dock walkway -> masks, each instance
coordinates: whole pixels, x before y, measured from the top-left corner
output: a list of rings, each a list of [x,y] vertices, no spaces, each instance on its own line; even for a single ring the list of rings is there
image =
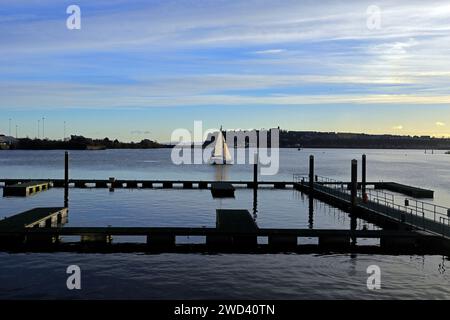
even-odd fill
[[[313,196],[327,203],[349,212],[354,211],[364,214],[367,219],[390,221],[408,228],[415,230],[421,230],[445,237],[450,239],[450,209],[440,206],[426,203],[411,199],[406,201],[405,205],[396,204],[391,196],[390,198],[387,193],[381,193],[376,190],[366,190],[366,200],[360,191],[359,191],[355,207],[352,209],[352,203],[351,192],[340,183],[329,184],[313,182],[313,190],[311,190],[308,177],[296,177],[295,179],[295,189]]]
[[[365,230],[304,229],[275,229],[261,228],[243,231],[232,231],[215,228],[157,227],[59,227],[55,228],[44,228],[0,229],[0,240],[5,238],[26,239],[20,246],[16,243],[11,246],[7,246],[11,243],[0,241],[0,249],[23,251],[31,250],[44,251],[86,250],[92,252],[116,252],[121,250],[125,247],[131,247],[130,251],[189,252],[197,248],[211,252],[229,251],[238,252],[302,252],[305,248],[309,252],[320,252],[324,251],[341,252],[356,252],[360,249],[364,250],[368,246],[352,244],[350,239],[379,239],[381,245],[373,245],[368,248],[374,252],[384,253],[389,252],[407,253],[418,252],[431,252],[442,253],[447,252],[450,247],[450,242],[439,236],[417,231]],[[110,240],[115,236],[127,236],[142,237],[147,240],[143,243],[114,243]],[[192,244],[178,243],[180,237],[197,236],[206,238],[204,243]],[[79,237],[79,241],[42,241],[42,239],[59,239],[64,236]],[[97,241],[86,241],[85,236],[95,236]],[[318,244],[310,244],[312,238],[318,239]],[[267,239],[265,243],[259,243],[263,238]],[[289,241],[295,239],[294,244]],[[309,243],[303,239],[309,239]]]
[[[125,180],[112,178],[107,180],[103,179],[69,179],[68,181],[70,188],[116,188],[141,189],[162,188],[167,189],[176,188],[191,189],[195,188],[202,189],[210,189],[218,181],[204,180]],[[393,182],[366,182],[366,186],[371,186],[376,189],[383,189],[392,191],[418,198],[433,198],[435,191],[415,187]],[[262,181],[232,180],[225,182],[235,187],[253,188],[255,183],[260,187],[265,187],[277,189],[293,188],[295,184],[291,181]],[[30,179],[10,179],[0,178],[0,187],[2,183],[5,189],[12,185],[30,183],[34,181]],[[316,183],[330,187],[341,186],[349,187],[350,182],[332,181],[322,180],[316,176]],[[64,187],[64,179],[47,179],[42,181],[58,188]],[[361,182],[357,185],[361,188]]]
[[[67,216],[68,210],[67,208],[59,207],[43,207],[39,208],[35,208],[0,220],[0,230],[9,229],[13,230],[18,229],[25,228],[46,227],[50,227],[56,223],[60,222]]]
[[[49,189],[51,184],[47,181],[34,181],[20,182],[13,183],[9,182],[9,183],[5,182],[5,185],[3,189],[3,196],[27,197],[38,192],[44,191]]]

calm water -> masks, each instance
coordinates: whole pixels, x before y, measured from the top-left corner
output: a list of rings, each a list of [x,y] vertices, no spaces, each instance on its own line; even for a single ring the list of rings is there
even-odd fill
[[[450,283],[446,269],[450,262],[445,258],[437,256],[318,255],[272,254],[263,255],[141,254],[16,254],[0,253],[0,298],[153,298],[250,298],[369,298],[432,298],[441,299],[450,298]],[[117,190],[113,193],[102,189],[71,189],[70,194],[69,226],[214,226],[216,208],[244,208],[252,212],[252,191],[238,188],[235,199],[213,200],[208,191],[194,190]],[[368,156],[368,181],[394,181],[436,190],[434,203],[450,206],[450,156],[443,154],[425,154],[421,151],[367,150],[310,150],[282,149],[281,154],[279,175],[260,178],[264,180],[292,180],[292,173],[306,173],[309,154],[315,154],[317,174],[338,179],[349,180],[351,158],[360,159],[362,152]],[[164,179],[215,179],[219,176],[235,180],[252,179],[252,167],[243,165],[228,166],[226,172],[217,172],[217,167],[202,165],[175,166],[170,163],[170,150],[108,150],[104,151],[74,151],[70,153],[72,178]],[[316,201],[311,208],[307,198],[292,190],[260,190],[256,218],[259,227],[300,228],[349,228],[350,222],[347,214]],[[63,151],[1,151],[0,156],[0,176],[8,178],[61,178],[63,174]],[[62,189],[53,189],[26,199],[0,198],[0,218],[38,206],[62,206],[63,194]],[[78,264],[82,270],[82,291],[75,292],[66,289],[66,267],[71,264]],[[366,286],[366,268],[373,264],[379,265],[382,271],[382,289],[376,292],[369,291]],[[359,220],[358,227],[377,228]],[[126,241],[130,239],[122,238],[115,241]],[[183,239],[195,243],[196,239]]]

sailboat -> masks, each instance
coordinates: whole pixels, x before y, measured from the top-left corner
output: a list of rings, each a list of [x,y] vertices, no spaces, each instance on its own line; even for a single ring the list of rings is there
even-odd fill
[[[222,165],[231,164],[232,159],[229,150],[222,132],[222,126],[219,131],[217,137],[213,154],[209,162],[213,165]]]

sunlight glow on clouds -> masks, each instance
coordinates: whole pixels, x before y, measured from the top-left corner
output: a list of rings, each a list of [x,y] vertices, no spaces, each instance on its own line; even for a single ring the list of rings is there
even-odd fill
[[[226,106],[258,107],[273,106],[274,121],[284,116],[276,110],[281,106],[311,106],[309,116],[316,117],[315,105],[334,104],[336,117],[340,116],[340,105],[391,105],[393,109],[400,104],[442,106],[442,119],[450,119],[450,5],[445,1],[379,1],[375,4],[381,9],[381,27],[373,31],[367,28],[367,9],[373,1],[343,2],[329,1],[313,2],[293,0],[199,1],[189,0],[143,1],[105,0],[93,1],[81,0],[76,2],[82,9],[82,30],[67,30],[65,26],[67,2],[56,0],[33,1],[2,1],[0,27],[0,110],[32,109],[49,110],[74,108],[85,109],[141,109],[165,107]],[[429,122],[428,127],[433,134],[445,134],[445,121]],[[379,125],[386,130],[402,130],[402,126],[392,127],[391,115],[387,113]],[[5,119],[0,119],[0,125],[5,126]]]

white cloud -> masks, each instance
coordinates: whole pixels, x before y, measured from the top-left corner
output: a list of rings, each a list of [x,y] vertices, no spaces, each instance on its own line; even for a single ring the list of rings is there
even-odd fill
[[[196,45],[226,45],[278,43],[289,42],[293,43],[330,40],[363,39],[374,41],[386,39],[407,38],[424,35],[433,36],[442,36],[448,29],[446,21],[450,16],[444,0],[433,4],[420,2],[396,3],[382,1],[378,4],[382,9],[383,26],[380,30],[372,31],[366,28],[366,8],[372,2],[349,3],[326,1],[314,5],[290,0],[281,2],[273,0],[263,2],[251,1],[203,2],[201,7],[187,3],[166,1],[136,10],[127,10],[116,12],[107,11],[96,15],[83,15],[83,29],[77,33],[69,32],[64,27],[64,19],[52,19],[33,21],[18,20],[14,25],[4,24],[0,26],[3,41],[0,47],[7,52],[21,50],[25,48],[39,50],[108,50],[131,46],[160,49]],[[406,48],[402,41],[387,41],[385,49],[403,52]],[[83,0],[79,4],[83,9]],[[430,12],[430,7],[437,9]]]
[[[450,63],[450,14],[449,5],[444,1],[376,2],[382,11],[382,29],[369,31],[366,26],[366,9],[373,1],[353,3],[326,1],[314,4],[295,0],[277,1],[205,1],[200,5],[196,1],[178,2],[169,0],[132,10],[98,10],[96,14],[82,14],[83,26],[81,32],[70,32],[65,27],[65,14],[60,18],[40,18],[38,13],[32,21],[23,19],[23,13],[0,19],[0,78],[7,83],[0,83],[0,107],[39,105],[52,106],[115,106],[124,105],[144,107],[156,105],[225,104],[384,103],[440,104],[449,103]],[[99,84],[87,85],[88,76],[98,73],[102,65],[101,58],[78,62],[76,57],[90,54],[103,53],[117,55],[140,54],[137,60],[119,61],[117,77],[137,80],[134,85]],[[219,48],[232,48],[230,55],[206,56],[179,56],[180,52],[217,50]],[[185,66],[183,70],[174,75],[157,73],[154,68],[162,60],[168,64]],[[330,86],[347,85],[348,91],[331,88],[329,94],[300,91],[306,85]],[[58,75],[65,72],[69,76],[47,82],[39,81],[39,67]],[[268,90],[260,96],[229,94],[229,90]],[[301,93],[277,95],[282,89],[296,89]],[[70,73],[88,69],[82,77],[70,77]],[[12,82],[8,75],[15,79],[37,79],[35,84],[29,81]],[[55,57],[71,56],[55,65]],[[57,1],[46,1],[45,5],[56,5]],[[123,70],[129,64],[133,66],[133,71]],[[140,66],[141,61],[147,62],[146,68]],[[108,77],[112,71],[102,69]],[[86,2],[79,0],[82,10]],[[115,4],[127,3],[117,0]]]
[[[434,124],[439,127],[444,127],[446,124],[443,122],[438,121]]]
[[[49,109],[66,108],[140,108],[186,106],[211,106],[278,105],[354,104],[441,104],[450,105],[450,95],[434,95],[362,94],[281,94],[267,93],[262,95],[213,93],[209,90],[205,83],[193,84],[193,87],[179,88],[178,94],[172,94],[173,89],[169,84],[153,86],[149,83],[132,84],[126,85],[121,84],[111,85],[75,85],[68,83],[25,84],[20,83],[0,83],[0,99],[5,107],[13,105],[17,108],[45,108]],[[248,81],[260,86],[268,85],[262,77],[259,84],[255,81]],[[224,82],[219,84],[224,88],[234,88],[231,83]],[[238,82],[236,86],[243,87]],[[275,85],[269,81],[270,85]]]
[[[264,50],[252,52],[254,54],[264,55],[267,54],[277,54],[282,53],[287,51],[283,49],[267,49],[269,50]]]
[[[392,127],[392,129],[397,130],[402,130],[403,128],[403,126],[402,125],[399,125]]]

